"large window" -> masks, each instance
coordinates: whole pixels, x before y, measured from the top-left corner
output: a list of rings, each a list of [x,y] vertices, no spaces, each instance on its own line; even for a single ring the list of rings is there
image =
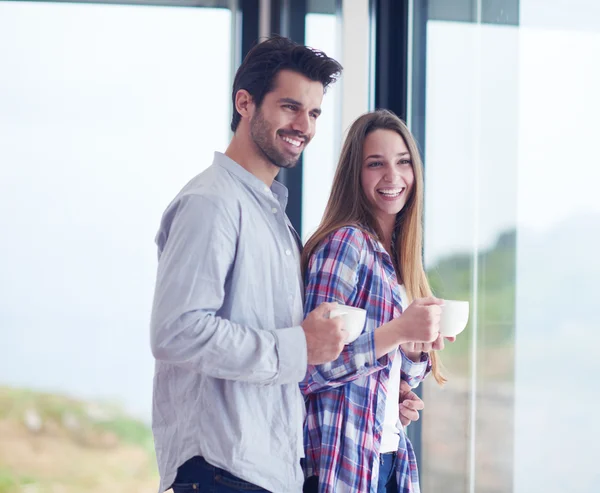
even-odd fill
[[[223,8],[189,8],[25,2],[0,2],[0,140],[0,300],[0,492],[24,491],[73,493],[155,491],[157,484],[152,439],[149,431],[153,362],[149,347],[148,328],[156,265],[156,250],[153,240],[163,209],[184,183],[211,163],[213,151],[225,149],[229,136],[232,53],[232,12]]]
[[[600,67],[595,61],[600,50],[600,7],[594,2],[508,1],[502,2],[462,2],[476,9],[446,9],[444,2],[431,2],[427,26],[426,133],[426,264],[434,288],[441,297],[471,300],[471,322],[458,341],[443,352],[449,382],[442,390],[432,379],[426,383],[421,474],[424,493],[444,492],[521,493],[599,492],[600,478],[595,460],[599,453],[600,429],[595,411],[600,401],[596,372],[600,370],[600,362],[593,357],[598,341],[598,321],[596,311],[597,280],[600,274],[600,196],[595,189],[600,177],[596,156],[597,115],[600,111]]]
[[[307,240],[319,225],[328,200],[339,153],[341,133],[340,128],[340,89],[341,81],[329,87],[323,101],[322,108],[323,112],[317,123],[317,131],[312,141],[303,155],[302,223],[302,230],[303,240]],[[329,56],[341,61],[340,47],[338,41],[340,37],[339,26],[341,19],[336,15],[334,2],[310,2],[311,10],[306,14],[305,27],[306,31],[305,38],[307,45],[325,52]]]

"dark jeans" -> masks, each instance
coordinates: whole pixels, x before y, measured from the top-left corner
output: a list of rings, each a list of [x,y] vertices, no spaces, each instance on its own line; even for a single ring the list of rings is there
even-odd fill
[[[396,462],[397,454],[395,453],[380,454],[380,464],[377,493],[397,493],[398,489],[396,479]]]
[[[398,493],[398,487],[396,481],[395,467],[397,454],[396,453],[380,454],[380,464],[378,484],[377,493]],[[318,493],[318,476],[312,476],[307,478],[304,484],[303,493]]]
[[[201,457],[197,456],[190,459],[178,468],[177,475],[172,487],[174,493],[240,493],[244,492],[265,493],[269,493],[268,491],[241,479],[226,471],[211,465]]]

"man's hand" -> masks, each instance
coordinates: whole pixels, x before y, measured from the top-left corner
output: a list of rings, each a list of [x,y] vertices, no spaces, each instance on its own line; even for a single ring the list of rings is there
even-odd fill
[[[336,359],[344,348],[344,343],[348,333],[343,330],[344,324],[342,317],[329,318],[329,312],[338,306],[337,303],[323,303],[311,312],[310,312],[302,324],[306,339],[308,363],[314,365],[330,362]]]
[[[399,408],[399,418],[403,426],[405,427],[412,422],[419,420],[419,411],[424,410],[424,403],[412,390],[406,381],[402,380],[400,385]]]

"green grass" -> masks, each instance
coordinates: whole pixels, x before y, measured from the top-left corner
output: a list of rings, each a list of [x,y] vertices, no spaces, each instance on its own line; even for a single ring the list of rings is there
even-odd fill
[[[68,396],[0,386],[0,419],[5,419],[22,422],[27,410],[34,410],[41,418],[43,423],[51,422],[68,434],[75,433],[65,426],[64,422],[67,417],[73,418],[78,422],[77,433],[96,432],[112,432],[120,442],[140,446],[151,452],[153,443],[151,430],[149,426],[142,422],[128,416],[116,406],[107,404],[93,404],[106,415],[105,419],[97,420],[89,413],[88,408],[90,404]],[[8,481],[0,476],[0,481]]]
[[[134,419],[124,416],[120,416],[105,422],[99,423],[95,426],[99,429],[114,433],[122,442],[140,446],[152,453],[154,452],[153,437],[150,428],[143,423]]]
[[[15,491],[18,491],[19,487],[23,485],[35,483],[37,481],[33,478],[28,476],[17,476],[6,469],[0,468],[0,493],[15,493]]]
[[[477,288],[478,304],[478,348],[483,349],[494,349],[512,345],[514,341],[515,321],[515,285],[516,267],[515,244],[516,239],[514,231],[508,231],[500,235],[496,243],[490,249],[478,252],[478,284]],[[470,253],[458,253],[441,259],[426,272],[432,289],[436,296],[447,299],[469,300],[473,301],[473,259]],[[452,357],[467,356],[471,342],[471,328],[473,321],[472,314],[465,331],[457,339],[450,350],[444,351]]]

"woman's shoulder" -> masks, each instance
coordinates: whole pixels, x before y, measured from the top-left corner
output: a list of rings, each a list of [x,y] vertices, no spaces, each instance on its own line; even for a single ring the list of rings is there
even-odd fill
[[[355,247],[361,251],[370,241],[370,235],[366,229],[356,225],[347,225],[334,230],[325,240],[326,243],[344,243]]]
[[[363,258],[374,256],[379,251],[383,251],[383,248],[372,232],[367,228],[360,225],[346,225],[334,231],[322,242],[321,247],[327,246],[344,246],[351,249],[355,249]]]

